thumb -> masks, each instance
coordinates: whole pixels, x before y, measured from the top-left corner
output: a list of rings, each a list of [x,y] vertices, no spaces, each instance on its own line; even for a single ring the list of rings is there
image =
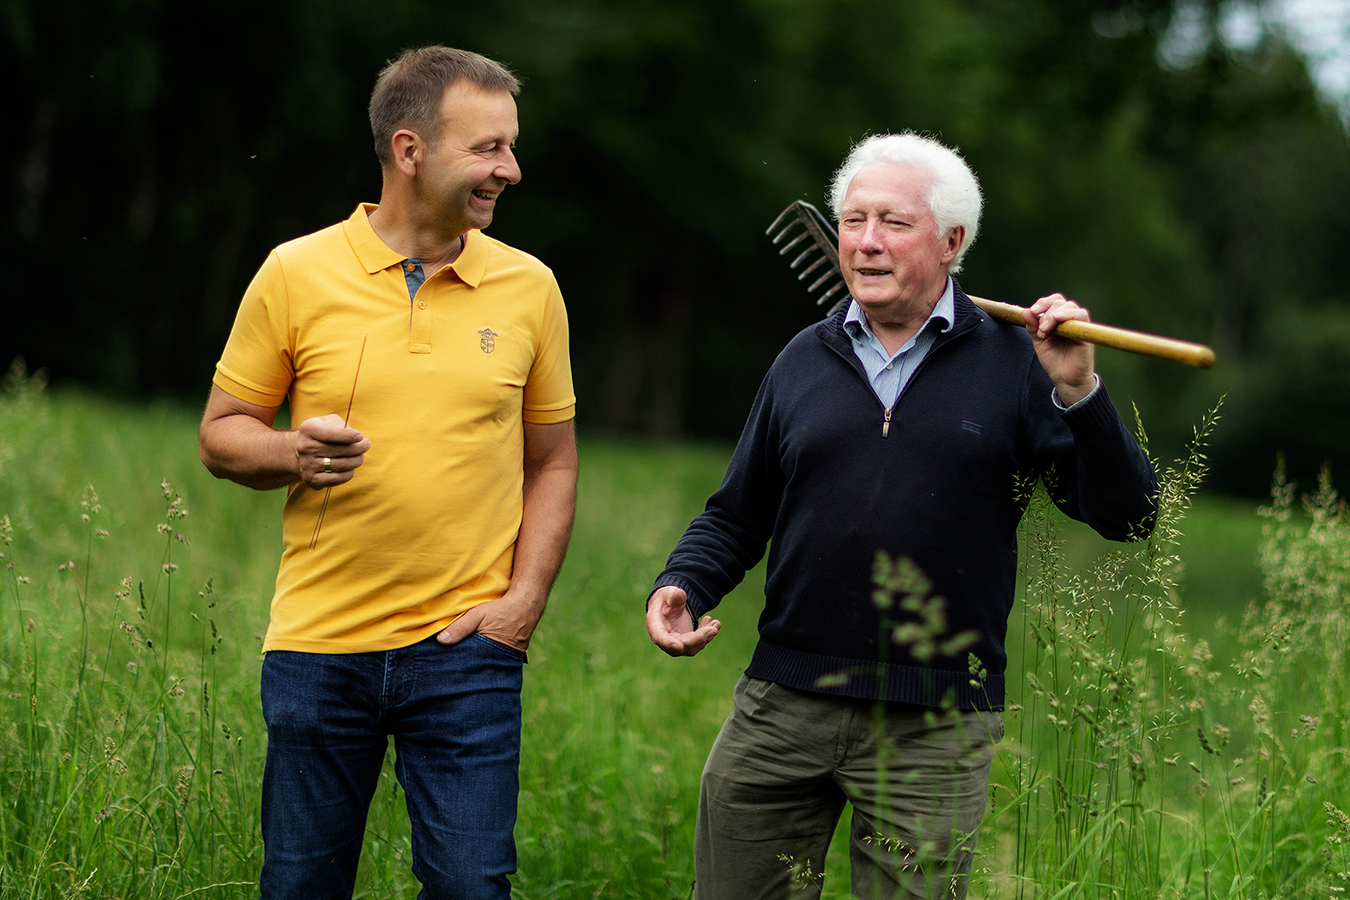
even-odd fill
[[[463,614],[439,633],[437,637],[438,642],[444,645],[456,644],[476,631],[479,624],[482,620],[484,613],[480,607],[470,610]]]

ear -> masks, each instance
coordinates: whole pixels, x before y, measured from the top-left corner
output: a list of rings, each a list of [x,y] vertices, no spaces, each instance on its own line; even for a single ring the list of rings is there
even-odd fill
[[[944,265],[949,264],[954,260],[963,245],[965,233],[964,226],[957,225],[947,231],[946,240],[946,244],[941,258]]]
[[[392,167],[405,176],[411,178],[416,176],[425,147],[419,135],[410,129],[400,129],[394,133],[391,139],[392,155]]]

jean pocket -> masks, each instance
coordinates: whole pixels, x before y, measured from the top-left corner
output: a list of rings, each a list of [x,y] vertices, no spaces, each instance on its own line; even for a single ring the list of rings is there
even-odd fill
[[[497,641],[478,632],[473,632],[469,637],[518,662],[527,662],[527,656],[526,652]]]

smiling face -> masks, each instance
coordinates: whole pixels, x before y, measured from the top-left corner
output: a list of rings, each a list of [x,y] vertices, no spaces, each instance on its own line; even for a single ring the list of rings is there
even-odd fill
[[[516,107],[510,92],[485,90],[467,81],[460,81],[446,88],[441,105],[442,130],[439,138],[424,145],[412,188],[424,215],[435,220],[439,230],[456,234],[487,227],[491,223],[497,199],[506,185],[517,183],[521,174],[513,150],[518,134]]]
[[[841,206],[839,226],[839,259],[844,278],[851,293],[874,325],[917,328],[926,320],[945,289],[948,268],[964,240],[964,229],[958,226],[940,236],[925,197],[932,177],[913,166],[882,162],[865,167],[852,179]]]

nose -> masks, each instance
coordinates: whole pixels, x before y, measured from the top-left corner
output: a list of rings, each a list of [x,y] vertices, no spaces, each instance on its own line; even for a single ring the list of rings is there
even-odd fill
[[[879,224],[876,220],[868,219],[860,236],[858,244],[860,251],[867,253],[876,253],[884,249],[879,232]]]
[[[519,183],[521,176],[520,167],[512,149],[506,146],[500,155],[498,165],[494,171],[494,176],[511,184]]]

